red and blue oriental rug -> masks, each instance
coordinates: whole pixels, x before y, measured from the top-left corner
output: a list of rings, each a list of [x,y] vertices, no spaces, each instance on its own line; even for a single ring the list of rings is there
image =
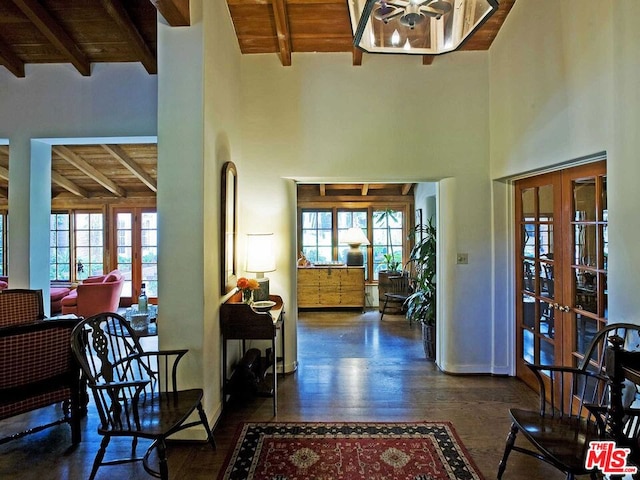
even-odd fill
[[[236,440],[219,475],[218,480],[483,480],[481,475],[449,422],[432,423],[246,423],[241,426]]]

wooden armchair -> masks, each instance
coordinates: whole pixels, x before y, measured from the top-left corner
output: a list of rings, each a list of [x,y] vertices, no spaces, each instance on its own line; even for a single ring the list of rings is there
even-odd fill
[[[94,398],[100,420],[98,432],[103,438],[92,468],[90,479],[94,478],[100,466],[142,461],[146,471],[156,477],[168,480],[168,471],[166,449],[166,439],[177,432],[201,424],[206,433],[208,442],[215,448],[215,442],[201,402],[203,395],[203,389],[179,390],[177,386],[177,370],[180,359],[186,354],[187,349],[153,352],[146,352],[142,349],[137,336],[124,318],[114,313],[101,313],[81,321],[73,332],[72,347],[75,356],[81,367]],[[104,461],[105,453],[111,437],[128,437],[132,439],[132,457]],[[135,451],[139,438],[153,440],[143,457],[137,457]],[[159,471],[154,470],[149,463],[149,456],[155,449],[159,463]],[[196,410],[200,421],[186,422]]]
[[[382,320],[389,303],[397,305],[399,304],[401,309],[404,310],[404,303],[413,291],[410,280],[409,271],[404,271],[397,275],[388,277],[390,284],[389,290],[384,295],[385,299],[381,313],[380,320]]]
[[[512,421],[503,456],[498,469],[497,478],[501,479],[506,467],[508,458],[512,450],[532,456],[548,463],[565,473],[567,480],[573,480],[575,476],[589,474],[592,479],[598,478],[596,470],[584,467],[590,441],[607,438],[619,441],[624,438],[637,438],[640,410],[628,408],[635,394],[635,385],[630,384],[629,402],[624,406],[625,418],[624,424],[615,438],[605,436],[610,434],[606,427],[610,422],[608,417],[611,412],[611,384],[605,368],[605,351],[608,338],[616,335],[630,343],[639,341],[640,325],[626,324],[610,324],[596,334],[577,367],[527,364],[539,381],[540,407],[539,412],[513,408],[509,411]],[[517,433],[522,433],[532,448],[515,445]]]

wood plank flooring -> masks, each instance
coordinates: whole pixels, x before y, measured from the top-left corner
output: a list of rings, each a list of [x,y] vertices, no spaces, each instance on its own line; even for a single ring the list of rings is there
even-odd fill
[[[494,479],[510,423],[507,410],[512,406],[537,408],[537,395],[514,378],[483,376],[455,376],[444,374],[424,358],[418,326],[410,327],[402,315],[387,315],[381,323],[377,310],[363,314],[348,312],[301,312],[298,326],[298,370],[279,381],[278,416],[273,418],[271,398],[256,398],[242,404],[230,405],[214,429],[219,450],[213,451],[208,445],[188,443],[171,444],[169,448],[171,480],[215,480],[233,440],[238,425],[243,421],[451,421],[476,464],[487,479]],[[71,437],[67,426],[59,426],[0,446],[0,479],[40,480],[55,479],[87,479],[101,438],[96,433],[96,418],[94,410],[83,423],[83,442],[74,452],[67,452]],[[511,455],[504,479],[548,480],[563,479],[565,475],[538,461],[515,452]],[[149,479],[139,463],[114,467],[101,467],[96,479]],[[130,443],[116,439],[110,444],[107,454],[128,454]],[[0,435],[19,427],[19,419],[0,422]],[[53,413],[45,409],[33,416],[42,418]],[[138,446],[141,453],[145,445]]]

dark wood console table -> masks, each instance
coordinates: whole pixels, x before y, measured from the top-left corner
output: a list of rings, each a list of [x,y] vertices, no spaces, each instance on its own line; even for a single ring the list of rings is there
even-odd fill
[[[282,298],[276,295],[270,295],[269,299],[276,303],[268,312],[257,312],[248,304],[242,303],[240,293],[231,297],[228,301],[221,305],[220,311],[221,331],[223,346],[223,405],[226,405],[228,389],[227,366],[227,341],[232,340],[242,340],[242,352],[246,351],[246,340],[271,340],[274,360],[272,365],[273,371],[273,384],[272,388],[273,404],[273,416],[277,414],[277,363],[282,362],[282,372],[284,376],[285,357],[284,334],[284,306]],[[277,356],[277,335],[281,330],[281,357]]]

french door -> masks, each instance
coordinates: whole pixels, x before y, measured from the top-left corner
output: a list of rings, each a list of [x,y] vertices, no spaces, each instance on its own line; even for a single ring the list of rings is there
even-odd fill
[[[114,208],[113,213],[114,237],[112,241],[117,257],[115,267],[123,273],[125,279],[121,296],[121,304],[127,306],[137,302],[137,298],[140,293],[141,284],[144,283],[149,300],[156,304],[158,283],[157,278],[157,255],[158,251],[157,236],[157,213],[155,208]]]
[[[515,183],[516,239],[516,329],[517,376],[534,387],[538,384],[524,362],[563,365],[576,365],[592,338],[607,323],[607,217],[606,162],[603,161],[525,179]]]

